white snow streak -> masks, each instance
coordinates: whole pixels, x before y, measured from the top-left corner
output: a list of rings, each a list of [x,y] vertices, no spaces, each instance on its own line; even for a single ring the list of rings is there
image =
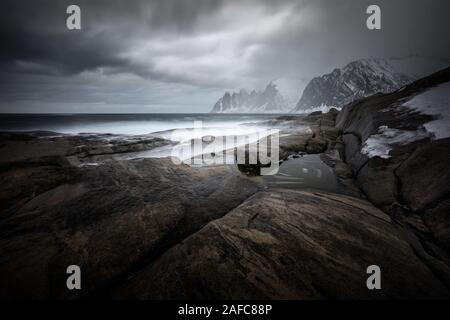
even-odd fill
[[[401,130],[393,128],[389,128],[386,126],[380,126],[378,129],[379,134],[372,135],[366,140],[361,151],[362,154],[366,154],[370,158],[377,156],[382,158],[387,159],[391,157],[389,154],[392,149],[394,145],[405,145],[418,140],[428,137],[429,135],[428,133],[421,130],[411,131],[413,130]]]
[[[450,137],[450,82],[448,82],[430,89],[425,92],[410,98],[410,99],[402,105],[415,111],[435,117],[436,119],[424,124],[424,129],[412,130],[403,130],[381,126],[378,129],[378,134],[371,135],[365,142],[360,152],[367,155],[370,158],[377,156],[386,159],[390,158],[390,151],[397,145],[405,145],[418,140],[429,137],[436,139],[441,139]]]
[[[429,122],[424,125],[427,131],[433,134],[436,139],[446,138],[450,137],[450,81],[440,85],[414,97],[403,105],[418,112],[437,117],[436,120]]]

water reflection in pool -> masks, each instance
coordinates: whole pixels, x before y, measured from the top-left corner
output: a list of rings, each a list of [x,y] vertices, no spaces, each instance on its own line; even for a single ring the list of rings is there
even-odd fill
[[[297,189],[310,188],[341,193],[345,193],[344,187],[338,180],[334,173],[333,169],[328,166],[320,159],[320,155],[304,155],[297,158],[291,158],[287,161],[283,162],[280,166],[279,172],[275,175],[271,176],[260,176],[268,187]]]

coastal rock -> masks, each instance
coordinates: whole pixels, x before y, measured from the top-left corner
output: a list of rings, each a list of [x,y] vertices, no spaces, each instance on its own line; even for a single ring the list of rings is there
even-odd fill
[[[63,299],[101,297],[114,285],[157,257],[174,245],[198,230],[210,221],[219,218],[237,206],[258,190],[258,185],[239,173],[237,169],[227,166],[219,166],[212,168],[191,168],[185,165],[174,165],[170,159],[111,160],[97,165],[71,166],[67,164],[63,166],[52,163],[10,163],[8,158],[9,165],[0,171],[0,191],[2,203],[0,210],[0,251],[0,297],[4,299],[55,298]],[[68,291],[66,287],[66,267],[73,264],[80,266],[83,276],[83,290]],[[48,142],[35,140],[36,144]]]
[[[337,161],[334,167],[334,171],[337,177],[344,179],[348,179],[352,178],[353,174],[353,172],[351,168],[345,162],[341,161]]]
[[[316,137],[309,139],[306,146],[306,152],[309,154],[319,154],[324,152],[325,151],[326,151],[328,143],[326,140],[321,137]]]
[[[112,298],[143,299],[374,299],[449,298],[449,291],[422,259],[434,259],[426,254],[411,234],[397,227],[386,214],[372,206],[369,202],[351,197],[321,192],[313,192],[276,189],[258,193],[221,218],[210,222],[205,227],[170,249],[132,278],[116,288],[112,293]],[[377,264],[382,270],[382,290],[367,290],[367,266]]]
[[[31,164],[29,163],[44,164],[53,161],[61,164],[68,161],[79,164],[93,162],[100,162],[114,159],[116,155],[150,150],[159,147],[172,143],[167,140],[149,135],[133,136],[118,136],[106,134],[72,135],[67,135],[50,132],[29,132],[20,134],[0,132],[1,150],[2,154],[0,158],[0,167],[6,167],[10,165],[17,165],[19,163]]]
[[[425,214],[423,215],[423,219],[431,231],[435,240],[439,243],[439,245],[446,249],[449,254],[450,252],[450,221],[449,217],[450,207],[450,199],[445,199],[447,200],[442,201],[436,206],[432,208],[426,210]]]
[[[396,165],[387,164],[381,159],[373,159],[360,169],[357,175],[357,182],[366,195],[369,200],[375,205],[386,210],[393,204],[399,202],[399,192],[397,184],[397,179],[395,176],[394,172]]]
[[[450,138],[430,142],[419,147],[400,165],[396,171],[397,176],[400,181],[403,200],[413,211],[419,211],[439,202],[446,198],[450,197],[450,164],[448,163],[450,155]]]
[[[366,164],[368,160],[367,156],[360,152],[361,148],[361,144],[360,139],[357,135],[353,134],[345,134],[341,137],[344,144],[344,156],[346,163],[352,166],[353,170],[357,173],[362,167],[362,166]]]
[[[211,143],[215,141],[215,137],[210,135],[206,136],[203,136],[202,138],[202,142],[207,143]]]
[[[279,144],[280,148],[280,159],[287,159],[288,155],[296,154],[302,152],[306,152],[306,149],[308,142],[312,137],[312,133],[307,132],[305,133],[293,134],[282,136],[281,135]]]
[[[428,98],[424,104],[428,107],[421,111],[407,107],[410,100],[436,89],[447,86],[450,79],[450,67],[432,75],[416,81],[402,89],[389,94],[375,95],[345,106],[336,118],[336,127],[344,133],[340,138],[344,144],[344,160],[352,169],[357,184],[372,203],[386,212],[399,224],[415,232],[426,245],[427,249],[443,263],[446,269],[450,264],[449,255],[450,224],[449,211],[450,186],[448,182],[450,178],[450,148],[449,127],[445,125],[447,115],[443,104],[446,98],[435,100]],[[439,131],[428,131],[429,125],[435,121],[444,121]],[[428,114],[427,111],[437,107],[445,114]],[[440,270],[440,266],[434,266],[435,270]]]
[[[321,133],[324,139],[325,139],[330,142],[335,142],[340,135],[341,135],[341,131],[337,128],[333,127],[322,127],[321,129]],[[334,126],[334,121],[333,124]]]
[[[450,67],[425,78],[421,79],[398,91],[388,94],[373,96],[345,106],[336,118],[336,127],[343,132],[342,139],[345,145],[345,162],[350,165],[354,172],[358,183],[370,200],[376,205],[388,211],[396,203],[407,206],[408,210],[419,211],[448,197],[449,191],[447,182],[450,174],[449,152],[448,139],[433,139],[431,133],[424,133],[423,126],[437,117],[407,109],[403,104],[407,100],[438,85],[450,81]],[[400,139],[402,134],[411,140]],[[387,131],[381,133],[380,128]],[[431,188],[423,188],[424,184]]]
[[[336,109],[332,108],[331,110],[325,113],[321,111],[313,112],[307,115],[305,119],[306,121],[314,123],[320,126],[327,127],[334,127],[335,123],[335,120],[338,114]]]

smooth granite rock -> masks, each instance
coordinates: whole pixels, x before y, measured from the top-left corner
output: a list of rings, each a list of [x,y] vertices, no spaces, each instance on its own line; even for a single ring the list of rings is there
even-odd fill
[[[94,165],[74,166],[52,162],[44,163],[41,157],[39,162],[31,162],[27,165],[22,162],[10,162],[0,170],[0,192],[2,203],[0,210],[0,297],[10,299],[81,298],[102,296],[108,288],[147,261],[153,259],[178,242],[204,226],[207,222],[219,218],[237,206],[258,190],[258,185],[230,166],[219,166],[211,168],[192,168],[185,165],[176,165],[169,159],[112,160]],[[66,267],[72,264],[80,265],[83,276],[83,290],[68,291],[66,287]]]
[[[421,298],[449,298],[449,291],[423,260],[434,259],[426,254],[421,258],[423,250],[409,237],[415,238],[405,230],[396,226],[388,216],[364,200],[330,193],[274,189],[258,193],[221,218],[210,222],[202,229],[176,245],[113,291],[113,298],[154,299],[396,299]],[[382,269],[382,290],[368,290],[366,286],[367,267],[376,264]]]

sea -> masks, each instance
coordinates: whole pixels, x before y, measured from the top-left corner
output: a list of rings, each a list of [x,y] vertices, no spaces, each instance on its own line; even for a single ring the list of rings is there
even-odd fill
[[[48,131],[66,134],[102,134],[125,135],[154,135],[171,140],[177,140],[178,145],[185,143],[183,137],[178,137],[172,133],[177,129],[192,129],[201,123],[201,135],[223,136],[230,132],[234,135],[250,135],[254,133],[264,131],[268,128],[267,121],[287,114],[172,114],[165,114],[160,113],[156,114],[0,114],[0,132]],[[323,163],[318,155],[306,155],[286,162],[281,165],[279,172],[274,176],[265,177],[265,183],[269,186],[281,188],[292,188],[296,189],[313,188],[341,193],[346,193],[338,182],[331,169]],[[163,146],[155,149],[134,155],[136,157],[165,157],[170,156],[173,146]],[[188,158],[196,155],[192,154]]]
[[[156,113],[152,114],[0,114],[0,131],[49,131],[67,134],[79,134],[86,133],[132,135],[141,135],[167,131],[177,129],[186,129],[193,128],[197,120],[197,126],[200,120],[203,128],[209,129],[208,134],[215,135],[214,132],[220,134],[225,129],[235,130],[235,135],[245,134],[249,131],[253,131],[258,128],[258,124],[281,115],[271,114],[193,114]]]

